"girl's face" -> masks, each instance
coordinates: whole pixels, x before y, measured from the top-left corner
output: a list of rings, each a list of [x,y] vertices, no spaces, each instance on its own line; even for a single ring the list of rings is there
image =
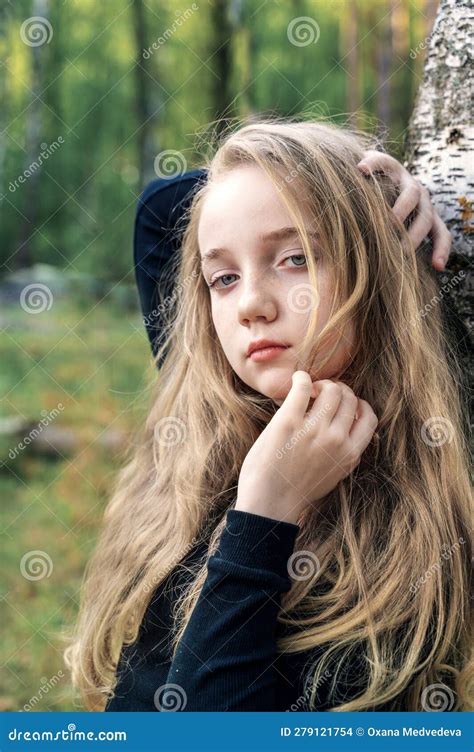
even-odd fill
[[[332,295],[331,271],[322,256],[314,226],[308,213],[303,213],[305,225],[313,238],[312,243],[318,271],[319,295],[312,288],[301,242],[296,231],[282,231],[294,225],[272,182],[260,168],[247,164],[233,169],[211,185],[202,207],[198,233],[203,275],[208,284],[214,283],[210,291],[213,323],[223,350],[232,368],[244,383],[281,405],[291,388],[291,376],[297,369],[307,370],[313,379],[332,378],[344,364],[353,341],[353,328],[344,332],[344,338],[323,370],[318,367],[318,353],[311,368],[298,359],[295,348],[302,340],[307,329],[314,306],[318,306],[317,334],[328,321]],[[258,360],[248,356],[247,351],[251,342],[261,339],[273,340],[288,345],[269,360]],[[207,257],[212,249],[213,257]]]

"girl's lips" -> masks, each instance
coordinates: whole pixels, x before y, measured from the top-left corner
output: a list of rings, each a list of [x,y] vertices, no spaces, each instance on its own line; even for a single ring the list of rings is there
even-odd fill
[[[253,351],[249,356],[249,358],[256,362],[267,361],[279,356],[282,352],[288,349],[288,346],[272,346]]]

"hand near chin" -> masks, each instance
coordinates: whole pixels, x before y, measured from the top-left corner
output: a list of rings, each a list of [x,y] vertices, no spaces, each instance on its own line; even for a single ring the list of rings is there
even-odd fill
[[[286,398],[251,448],[244,460],[239,477],[236,509],[296,524],[303,511],[310,505],[316,504],[335,488],[339,481],[349,475],[359,463],[362,455],[372,438],[379,421],[370,405],[357,397],[349,386],[335,380],[325,379],[313,382],[307,372],[300,370],[293,374],[291,388]],[[311,398],[314,403],[309,407]]]

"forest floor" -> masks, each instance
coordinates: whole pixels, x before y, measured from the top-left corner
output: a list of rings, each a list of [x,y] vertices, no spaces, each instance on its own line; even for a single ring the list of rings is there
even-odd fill
[[[1,419],[3,427],[23,419],[31,426],[40,426],[41,420],[73,437],[73,446],[50,454],[35,450],[35,444],[4,430],[0,439],[2,512],[4,573],[2,662],[5,666],[3,685],[0,691],[0,710],[62,711],[83,710],[74,693],[62,657],[61,632],[73,624],[78,608],[80,587],[85,565],[93,549],[113,480],[124,459],[124,451],[113,439],[130,436],[145,416],[154,369],[140,314],[126,313],[105,301],[81,306],[55,301],[51,309],[35,315],[11,304],[0,309],[3,333],[1,389],[3,397]],[[100,440],[103,436],[111,437],[110,446]]]

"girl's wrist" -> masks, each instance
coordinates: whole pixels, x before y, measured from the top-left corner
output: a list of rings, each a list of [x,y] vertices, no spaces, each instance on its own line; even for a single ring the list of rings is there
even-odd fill
[[[294,524],[298,524],[299,513],[297,508],[292,508],[291,503],[282,508],[281,504],[276,504],[259,500],[258,503],[247,500],[244,502],[238,499],[234,508],[237,511],[242,511],[267,517],[279,521],[288,522]]]

